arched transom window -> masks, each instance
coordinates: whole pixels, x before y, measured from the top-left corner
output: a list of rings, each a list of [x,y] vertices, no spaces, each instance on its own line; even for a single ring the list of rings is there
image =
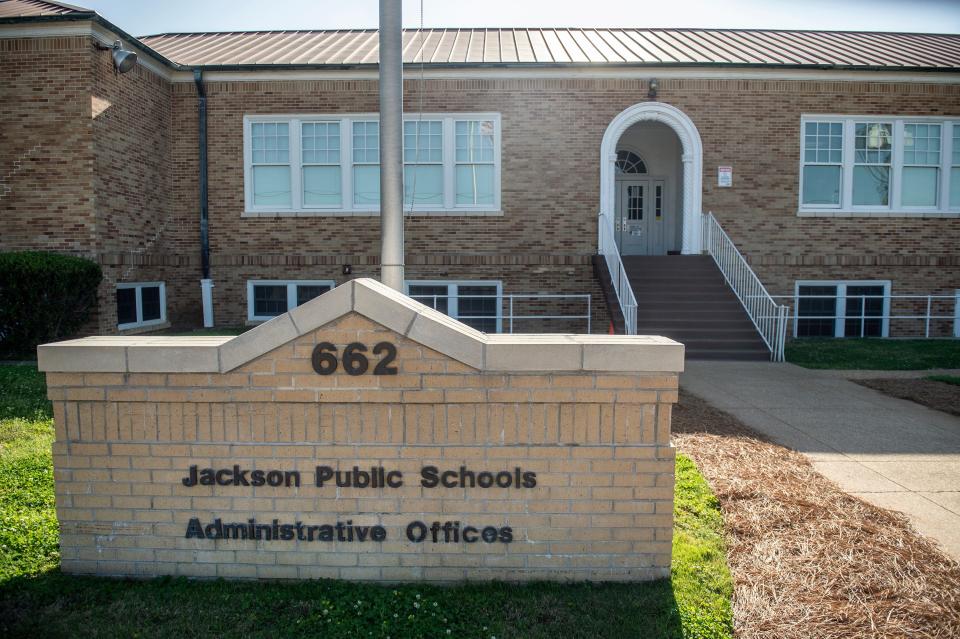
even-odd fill
[[[642,158],[634,152],[627,150],[621,150],[617,152],[617,158],[615,164],[617,174],[646,174],[647,170]]]

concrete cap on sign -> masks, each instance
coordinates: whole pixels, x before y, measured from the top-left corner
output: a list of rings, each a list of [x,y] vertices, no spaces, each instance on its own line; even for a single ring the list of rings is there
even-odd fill
[[[683,370],[684,346],[665,337],[543,334],[485,334],[388,287],[372,279],[363,278],[350,281],[290,311],[235,337],[184,337],[100,336],[47,344],[38,347],[38,364],[41,371],[72,372],[228,372],[350,313],[357,313],[399,334],[478,370],[501,371],[579,371],[678,372]]]

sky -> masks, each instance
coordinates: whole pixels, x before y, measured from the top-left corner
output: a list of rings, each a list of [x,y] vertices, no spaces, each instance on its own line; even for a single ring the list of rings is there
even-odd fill
[[[537,0],[403,0],[404,26],[419,27],[421,2],[423,7],[423,24],[427,27],[671,27],[760,28],[960,33],[960,0]],[[170,32],[365,28],[377,27],[379,0],[68,0],[74,4],[90,8],[133,36]]]

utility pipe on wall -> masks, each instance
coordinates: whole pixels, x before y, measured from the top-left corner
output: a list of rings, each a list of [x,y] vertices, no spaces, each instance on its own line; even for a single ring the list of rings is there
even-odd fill
[[[210,266],[208,220],[207,115],[207,108],[205,88],[203,82],[201,69],[194,69],[194,77],[198,98],[198,131],[200,230],[202,271],[201,288],[204,328],[214,327],[212,293],[213,284],[210,278]]]
[[[404,223],[402,207],[403,199],[402,118],[403,105],[402,70],[402,0],[379,0],[379,87],[380,109],[380,185],[381,207],[381,281],[395,290],[402,291],[404,283]]]

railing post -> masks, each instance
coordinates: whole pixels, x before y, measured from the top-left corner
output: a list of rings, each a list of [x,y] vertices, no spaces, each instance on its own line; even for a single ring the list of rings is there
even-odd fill
[[[930,319],[931,313],[932,299],[929,294],[927,297],[927,302],[925,322],[925,337],[928,338],[930,337]]]
[[[509,298],[509,333],[513,335],[514,329],[514,298],[512,294]]]
[[[954,318],[953,337],[960,338],[960,289],[955,289],[954,308]]]

